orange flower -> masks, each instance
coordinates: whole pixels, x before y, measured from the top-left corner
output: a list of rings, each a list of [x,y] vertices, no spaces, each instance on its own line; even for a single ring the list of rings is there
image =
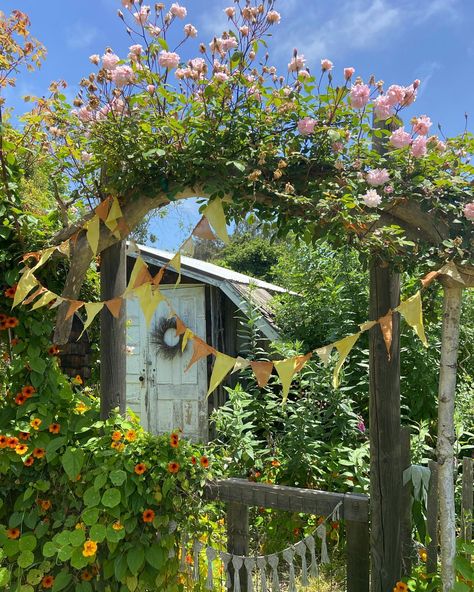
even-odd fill
[[[7,325],[6,320],[2,320],[4,321],[0,321],[0,330],[5,330],[7,329]]]
[[[193,565],[194,562],[193,559],[192,555],[188,554],[185,557],[185,563],[189,565]]]
[[[60,351],[58,347],[59,346],[53,345],[48,349],[48,354],[54,356],[59,354],[60,352]]]
[[[83,570],[81,573],[81,579],[84,581],[88,581],[92,580],[92,573],[87,570]]]
[[[339,522],[337,521],[333,521],[335,522],[331,522],[331,525],[332,529],[337,530],[339,529]]]
[[[45,455],[45,449],[43,448],[35,448],[32,453],[35,458],[39,459],[44,457]]]
[[[112,528],[117,531],[119,531],[123,529],[124,528],[120,521],[117,521],[112,524]]]
[[[142,514],[142,516],[143,522],[148,523],[154,522],[153,521],[155,517],[155,512],[151,509],[146,509]]]
[[[28,398],[24,394],[20,393],[18,393],[15,398],[15,403],[20,406],[24,404]]]
[[[14,449],[18,444],[19,443],[18,438],[14,437],[9,437],[8,440],[8,447]]]
[[[143,463],[139,463],[135,465],[134,471],[137,475],[141,475],[147,470],[147,466]]]
[[[30,455],[26,460],[25,458],[24,465],[28,467],[29,467],[33,465],[34,464],[34,460],[33,456]]]
[[[18,444],[15,448],[15,452],[19,455],[25,455],[28,450],[28,446],[24,444]]]
[[[209,466],[209,461],[208,457],[204,456],[202,456],[200,460],[200,463],[203,468],[208,468]]]
[[[33,386],[29,385],[22,387],[22,393],[24,396],[29,398],[30,397],[36,392],[36,390]]]
[[[136,440],[137,435],[135,430],[131,429],[127,431],[125,435],[125,438],[128,442],[132,442]]]
[[[175,462],[170,462],[167,467],[168,471],[169,472],[175,474],[179,471],[180,467],[179,463]]]
[[[121,440],[122,436],[122,433],[119,431],[114,431],[111,436],[113,441],[117,441]]]
[[[19,321],[17,318],[13,317],[8,317],[5,322],[6,329],[7,328],[14,328],[18,326],[19,325]]]
[[[31,433],[27,432],[20,431],[18,435],[19,439],[24,440],[26,441],[30,439],[30,434]]]
[[[17,287],[17,284],[14,284],[14,285],[8,288],[4,291],[4,295],[6,298],[10,298],[13,299],[15,295]]]
[[[8,445],[8,437],[4,435],[0,435],[0,448],[6,448]]]
[[[47,589],[52,588],[52,587],[54,583],[54,577],[51,575],[47,575],[43,577],[41,584],[43,588]]]
[[[51,507],[51,501],[49,500],[39,500],[39,504],[42,510],[46,511],[50,509]]]
[[[174,448],[178,448],[179,444],[179,435],[176,433],[172,433],[170,436],[170,446]]]
[[[82,553],[84,557],[90,557],[94,556],[97,550],[97,544],[95,541],[88,539],[90,540],[85,541],[83,546],[83,550]]]
[[[74,378],[72,379],[72,383],[77,385],[81,385],[83,384],[83,380],[79,374]]]
[[[114,441],[112,441],[111,445],[111,449],[112,448],[116,449],[119,445],[119,443]]]
[[[123,443],[118,442],[116,445],[115,449],[119,452],[123,452],[123,451],[125,448],[125,444]]]
[[[15,539],[19,538],[20,534],[20,530],[17,528],[9,528],[6,532],[8,538],[11,539]]]
[[[192,456],[191,458],[191,462],[194,466],[195,464],[196,466],[197,460],[195,456]]]
[[[56,423],[53,423],[49,425],[49,432],[53,434],[58,434],[60,431],[60,424]]]
[[[397,582],[395,587],[393,588],[393,592],[408,592],[408,587],[406,583],[400,581],[398,582]]]
[[[35,418],[30,421],[30,426],[33,427],[34,430],[38,430],[42,423],[42,420],[38,418]]]
[[[273,467],[277,467],[281,466],[280,460],[279,462],[277,459],[273,459],[271,463],[271,464]]]

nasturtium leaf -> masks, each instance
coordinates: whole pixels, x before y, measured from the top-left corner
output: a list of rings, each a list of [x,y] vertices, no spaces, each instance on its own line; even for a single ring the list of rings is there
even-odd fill
[[[62,464],[65,471],[70,480],[75,480],[80,472],[82,468],[84,461],[84,452],[80,449],[75,449],[68,447],[63,455],[61,459]]]
[[[90,532],[90,538],[95,541],[101,543],[99,542],[103,542],[106,537],[106,527],[102,524],[96,524],[91,527]]]
[[[83,499],[85,505],[89,507],[97,506],[99,504],[100,500],[101,497],[99,492],[95,487],[91,486],[84,492]]]
[[[74,549],[70,561],[71,566],[75,568],[76,569],[81,569],[85,567],[88,563],[88,558],[83,556],[81,547]]]
[[[23,584],[16,590],[19,592],[34,592],[34,588],[29,584]]]
[[[53,536],[53,541],[59,545],[60,546],[68,545],[70,541],[70,536],[71,532],[66,530],[65,530]]]
[[[68,561],[71,557],[74,550],[73,546],[67,545],[66,545],[59,550],[58,555],[58,559],[63,562]]]
[[[19,547],[18,540],[7,540],[3,545],[3,550],[7,556],[8,557],[12,557],[18,553]]]
[[[127,572],[127,562],[126,557],[123,553],[115,559],[114,566],[114,573],[115,577],[119,582],[123,581]]]
[[[44,573],[42,570],[38,569],[30,569],[27,574],[26,579],[28,583],[34,586],[38,585],[41,581],[43,577]]]
[[[2,587],[7,585],[9,581],[10,577],[10,573],[8,569],[4,567],[0,567],[0,586]]]
[[[87,525],[90,526],[96,523],[98,519],[99,515],[99,510],[96,508],[89,508],[85,510],[84,510],[81,516],[82,521]]]
[[[106,490],[102,496],[102,504],[107,507],[113,508],[119,504],[121,499],[121,495],[119,490],[115,488],[111,488]]]
[[[162,569],[166,562],[167,558],[168,552],[159,545],[158,544],[154,544],[146,548],[145,554],[147,563],[148,563],[157,570]]]
[[[31,534],[29,534],[22,536],[19,540],[19,548],[22,552],[27,550],[32,551],[36,548],[37,542],[37,540],[35,536]]]
[[[78,528],[71,532],[69,536],[69,543],[75,547],[79,546],[83,544],[85,540],[85,533],[83,529],[82,528]]]
[[[106,483],[108,478],[107,473],[103,472],[101,473],[95,477],[93,487],[97,490],[101,489]]]
[[[72,575],[66,571],[60,571],[55,577],[54,583],[52,588],[52,592],[58,592],[63,589],[67,587],[71,580]]]
[[[109,525],[106,530],[106,538],[108,542],[112,543],[116,543],[122,539],[125,535],[125,528],[124,528],[120,530],[116,530],[110,525]]]
[[[34,555],[32,551],[28,550],[24,551],[22,551],[18,557],[17,560],[18,565],[22,568],[26,568],[30,566],[34,561]]]
[[[140,571],[144,563],[145,559],[145,552],[143,546],[137,545],[130,549],[127,553],[127,564],[132,574],[135,575]]]
[[[45,557],[52,557],[56,554],[58,550],[58,546],[52,542],[48,540],[43,546],[43,550],[42,550],[44,558]]]
[[[119,486],[123,484],[127,477],[127,476],[126,472],[120,469],[119,470],[115,470],[111,472],[109,476],[111,481],[114,485]]]

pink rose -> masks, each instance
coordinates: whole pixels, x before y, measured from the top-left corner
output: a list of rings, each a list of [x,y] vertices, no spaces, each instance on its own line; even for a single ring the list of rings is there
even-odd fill
[[[187,77],[190,73],[190,72],[189,68],[177,68],[175,72],[175,76],[180,80],[182,80]]]
[[[321,69],[324,71],[331,71],[333,67],[333,63],[328,59],[322,59],[321,62]]]
[[[73,111],[73,114],[76,115],[81,122],[86,123],[92,121],[94,118],[94,114],[88,107],[84,106],[79,109],[75,111]]]
[[[375,189],[369,189],[363,196],[362,194],[362,198],[364,202],[367,207],[374,208],[379,206],[382,200],[381,196],[379,195]]]
[[[129,49],[130,53],[136,56],[140,56],[142,53],[143,49],[142,45],[138,44],[135,44],[129,47]]]
[[[228,7],[223,10],[228,17],[230,19],[234,17],[236,13],[236,9],[233,7]]]
[[[214,75],[214,79],[220,82],[224,82],[228,80],[229,78],[228,74],[224,72],[216,72]]]
[[[133,6],[134,2],[134,0],[122,0],[122,6],[128,9],[129,9]]]
[[[179,5],[179,3],[173,3],[170,8],[170,13],[174,16],[181,19],[185,18],[187,14],[187,9],[184,7]]]
[[[258,88],[254,85],[249,88],[247,93],[248,97],[253,98],[259,100],[261,99],[261,94]]]
[[[431,120],[430,120],[429,116],[423,115],[417,118],[413,118],[412,122],[413,126],[413,132],[423,136],[427,135],[432,124]]]
[[[307,70],[302,70],[298,72],[298,76],[299,78],[304,80],[310,78],[310,72]]]
[[[405,88],[398,85],[391,85],[388,89],[386,94],[392,106],[403,103],[405,96]]]
[[[350,102],[351,106],[357,109],[360,109],[366,106],[369,100],[370,96],[370,89],[368,85],[360,83],[360,84],[353,85],[350,91]]]
[[[131,67],[126,65],[118,66],[112,71],[112,79],[115,84],[118,88],[122,88],[122,87],[132,83],[135,79],[135,75]]]
[[[100,61],[100,57],[98,54],[94,54],[89,57],[90,62],[94,64],[94,65],[98,65]]]
[[[389,194],[393,193],[394,189],[392,185],[388,185],[384,188],[384,192],[388,194]]]
[[[243,25],[245,26],[240,27],[239,32],[240,30],[241,35],[245,37],[246,36],[248,36],[249,32],[249,27],[247,25]]]
[[[197,37],[198,32],[196,28],[191,24],[186,24],[184,27],[184,32],[186,35],[186,36],[194,38]]]
[[[180,57],[177,53],[173,52],[169,52],[164,50],[162,50],[159,55],[158,61],[160,66],[165,67],[163,68],[170,69],[177,68],[180,62]]]
[[[374,111],[377,119],[384,121],[390,117],[393,113],[392,105],[389,97],[385,95],[379,95],[374,101]]]
[[[223,39],[218,37],[214,37],[212,41],[208,44],[210,48],[213,53],[217,52],[220,53],[224,50],[222,50],[222,45]]]
[[[298,55],[294,56],[288,65],[288,71],[291,72],[296,72],[305,68],[306,60],[303,54],[296,54]]]
[[[417,94],[417,91],[413,84],[404,89],[404,97],[402,102],[400,103],[404,106],[408,106],[415,102]]]
[[[156,36],[156,37],[160,35],[161,31],[161,28],[157,26],[153,25],[148,25],[148,27],[147,28],[151,35]]]
[[[102,57],[102,66],[107,70],[113,70],[116,68],[117,64],[120,60],[120,58],[115,54],[110,52],[106,52]]]
[[[145,6],[145,5],[141,7],[139,12],[135,12],[133,15],[137,23],[141,25],[144,25],[148,19],[148,18],[150,11],[150,6]]]
[[[188,63],[191,68],[191,69],[195,70],[200,73],[201,73],[207,70],[207,65],[204,59],[199,57],[191,60]],[[220,66],[218,62],[216,63]]]
[[[281,14],[274,10],[272,10],[268,12],[267,17],[267,21],[271,24],[279,24],[281,20]]]
[[[148,93],[151,95],[153,95],[154,94],[156,89],[155,85],[151,84],[148,84],[146,88]]]
[[[317,121],[309,117],[305,117],[298,122],[297,126],[298,130],[301,135],[306,136],[311,135],[314,131]]]
[[[423,136],[419,136],[413,141],[411,149],[412,154],[415,158],[419,158],[425,156],[427,152],[427,139]]]
[[[402,148],[407,146],[411,144],[412,140],[411,135],[404,130],[404,127],[400,127],[391,134],[389,141],[392,146],[396,148]]]
[[[379,186],[384,184],[388,182],[390,178],[389,172],[385,169],[372,169],[367,172],[366,179],[368,184],[372,186]]]
[[[464,215],[468,220],[472,220],[474,223],[474,202],[470,202],[464,206],[463,211]]]
[[[347,67],[345,68],[344,69],[344,76],[345,80],[349,80],[353,75],[355,72],[355,68],[351,67]]]
[[[222,51],[227,52],[232,49],[234,49],[238,47],[238,43],[236,39],[232,36],[225,39],[222,39],[222,41],[221,45]]]

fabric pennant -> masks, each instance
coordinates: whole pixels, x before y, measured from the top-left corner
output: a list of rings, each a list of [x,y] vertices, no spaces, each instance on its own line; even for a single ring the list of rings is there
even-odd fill
[[[215,240],[216,236],[210,227],[209,222],[205,216],[203,216],[194,229],[192,233],[195,236],[201,239],[208,240]]]
[[[190,361],[186,367],[185,372],[189,370],[193,364],[197,362],[204,357],[215,353],[215,350],[200,338],[194,335],[193,340],[193,353]]]
[[[99,244],[100,232],[100,219],[96,214],[87,224],[87,228],[86,237],[92,252],[94,256],[97,255],[98,248]]]
[[[323,362],[324,366],[328,366],[330,359],[330,357],[334,347],[334,344],[329,344],[331,345],[324,346],[315,350],[314,350],[321,360]]]
[[[56,249],[56,245],[55,247],[50,247],[44,250],[35,266],[32,268],[32,272],[36,271],[38,269],[46,263],[48,259],[49,259]]]
[[[189,328],[186,328],[185,333],[184,331],[181,347],[181,351],[184,352],[188,342],[188,340],[193,338],[194,334]]]
[[[148,266],[144,260],[139,256],[136,260],[131,273],[130,277],[129,282],[126,289],[125,294],[130,293],[131,291],[147,282],[152,282],[152,277],[149,271]]]
[[[59,298],[58,295],[52,292],[48,291],[45,292],[35,303],[32,307],[31,310],[35,310],[42,307],[47,305],[48,304],[53,300],[57,298]]]
[[[364,323],[363,323],[360,325],[359,325],[361,333],[369,330],[377,324],[377,321],[368,321]]]
[[[101,302],[93,302],[89,303],[84,303],[84,307],[86,312],[87,317],[85,323],[84,321],[83,329],[79,338],[83,336],[82,335],[92,323],[94,319],[103,307],[105,303]]]
[[[280,378],[282,385],[282,389],[283,403],[286,402],[293,377],[296,372],[296,369],[299,363],[298,358],[293,358],[287,359],[285,360],[275,361],[274,364],[276,370]]]
[[[154,286],[158,286],[160,284],[166,269],[166,266],[165,266],[161,268],[153,278],[152,281],[152,283]]]
[[[117,198],[118,197],[114,197],[109,211],[107,217],[105,221],[106,226],[112,231],[116,230],[118,220],[123,217],[123,214]]]
[[[393,315],[391,310],[385,316],[380,318],[379,321],[380,326],[383,337],[387,351],[388,357],[389,362],[391,358],[391,354],[390,352],[392,343],[393,325]]]
[[[139,303],[145,318],[147,327],[149,328],[155,311],[160,302],[165,299],[159,289],[153,289],[151,284],[147,283],[134,290],[139,302]]]
[[[115,298],[104,302],[104,303],[114,318],[119,318],[123,302],[123,298],[121,297],[117,297]]]
[[[401,303],[396,309],[405,319],[408,325],[410,325],[415,331],[425,347],[428,347],[428,343],[425,334],[423,322],[423,316],[421,294],[419,290],[416,294]]]
[[[431,271],[422,278],[421,281],[423,288],[427,288],[439,275],[441,271]]]
[[[111,204],[112,198],[111,196],[108,196],[105,200],[100,203],[95,209],[95,213],[98,217],[101,220],[105,223],[107,219],[109,213],[109,209]]]
[[[73,300],[69,300],[69,307],[67,312],[65,316],[65,320],[66,320],[73,316],[75,312],[81,308],[84,304],[84,302],[83,301]]]
[[[230,242],[230,240],[227,232],[225,215],[222,204],[222,200],[219,198],[211,200],[203,211],[203,215],[205,216],[219,238],[226,244]]]
[[[184,255],[191,257],[194,255],[195,247],[192,237],[190,237],[181,245],[180,250]]]
[[[16,291],[14,297],[12,308],[14,308],[22,302],[26,297],[39,283],[35,277],[32,269],[26,267],[26,270],[21,277],[18,283]]]
[[[251,362],[248,360],[240,356],[237,356],[235,364],[233,369],[231,373],[236,373],[234,372],[240,371],[250,366]]]
[[[180,282],[181,278],[181,253],[178,251],[169,262],[168,265],[174,268],[178,275],[178,278],[175,284],[176,287]]]
[[[34,292],[23,301],[23,303],[25,306],[30,304],[31,303],[41,294],[47,291],[44,287],[40,285]]]
[[[268,383],[270,377],[273,370],[273,362],[269,361],[251,361],[250,365],[257,380],[258,386],[263,389]]]
[[[184,323],[176,314],[177,313],[172,312],[170,316],[176,316],[176,336],[184,335],[187,329],[186,325]]]
[[[216,357],[211,376],[209,390],[208,388],[207,396],[209,396],[221,383],[234,366],[237,359],[217,351],[215,355]]]
[[[339,374],[345,360],[350,351],[357,341],[361,334],[360,332],[346,337],[345,338],[334,343],[334,347],[338,350],[339,358],[334,369],[333,376],[333,388],[338,388],[340,383],[339,378]]]

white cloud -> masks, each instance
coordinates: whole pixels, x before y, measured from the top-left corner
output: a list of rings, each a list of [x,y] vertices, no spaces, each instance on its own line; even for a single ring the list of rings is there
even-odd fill
[[[81,49],[91,47],[93,43],[98,37],[98,30],[96,27],[92,27],[81,22],[77,22],[66,29],[66,43],[70,48]]]

